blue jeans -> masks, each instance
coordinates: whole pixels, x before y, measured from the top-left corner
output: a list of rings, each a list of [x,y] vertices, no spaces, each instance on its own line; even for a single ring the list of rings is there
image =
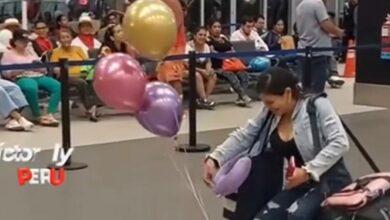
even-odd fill
[[[8,117],[12,111],[21,109],[23,107],[27,106],[28,104],[25,97],[22,92],[20,88],[15,84],[11,82],[6,80],[0,79],[0,116],[4,117]]]
[[[320,192],[320,187],[316,184],[308,183],[291,190],[286,190],[279,193],[267,203],[267,205],[256,215],[255,220],[276,220],[274,219],[283,220],[317,220],[321,212],[321,203],[325,200],[324,194]]]
[[[249,78],[248,73],[244,72],[234,73],[221,70],[217,70],[216,73],[219,79],[226,80],[238,95],[240,99],[245,98],[243,97],[248,96],[246,91],[248,87],[249,83]]]
[[[326,82],[329,77],[330,61],[329,63],[330,56],[319,56],[311,58],[311,65],[307,67],[305,57],[298,57],[298,67],[297,72],[301,82],[302,82],[303,88],[306,92],[319,93],[324,92]],[[309,68],[308,72],[309,76],[305,76],[306,68]]]

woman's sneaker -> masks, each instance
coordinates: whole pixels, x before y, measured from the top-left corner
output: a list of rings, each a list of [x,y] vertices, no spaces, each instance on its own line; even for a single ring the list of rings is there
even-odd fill
[[[25,131],[31,131],[34,126],[34,124],[26,119],[27,118],[21,117],[18,121],[21,126],[22,126]]]
[[[246,106],[250,106],[250,104],[252,101],[252,100],[249,96],[245,96],[244,95],[243,100]]]
[[[198,99],[197,102],[197,106],[200,110],[201,109],[213,110],[215,106],[215,103],[213,102],[207,101],[209,100]]]
[[[249,107],[251,102],[252,102],[252,100],[249,96],[245,96],[242,98],[238,98],[235,102],[235,104],[241,107]]]
[[[340,88],[344,85],[345,81],[340,77],[336,75],[332,75],[328,80],[329,85],[333,88]]]
[[[14,131],[24,131],[24,129],[17,120],[13,119],[8,119],[6,122],[5,127],[7,130]]]

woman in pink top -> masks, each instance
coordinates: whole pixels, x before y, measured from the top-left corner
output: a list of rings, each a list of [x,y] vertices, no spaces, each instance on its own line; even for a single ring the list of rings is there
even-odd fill
[[[61,96],[61,86],[59,82],[52,78],[45,76],[47,70],[43,69],[30,69],[28,70],[15,70],[5,71],[4,74],[5,78],[15,81],[25,95],[33,114],[42,126],[58,126],[59,122],[52,115],[57,111]],[[12,49],[4,53],[3,57],[1,60],[1,64],[6,65],[39,62],[39,58],[36,54],[32,53],[27,50],[29,41],[28,32],[21,29],[13,31],[13,37],[10,42]],[[45,89],[50,95],[49,105],[47,114],[41,115],[38,103],[38,89]]]

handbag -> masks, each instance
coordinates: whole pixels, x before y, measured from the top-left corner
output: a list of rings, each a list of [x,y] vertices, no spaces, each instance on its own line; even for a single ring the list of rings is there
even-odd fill
[[[322,207],[341,209],[348,211],[353,212],[357,211],[379,198],[382,197],[390,192],[390,173],[379,173],[375,174],[369,175],[360,178],[353,183],[346,187],[340,192],[333,195],[328,198],[323,202]]]
[[[248,156],[252,150],[256,142],[265,128],[269,123],[269,122],[273,117],[272,113],[269,111],[263,124],[262,124],[260,129],[253,141],[248,151],[244,154],[240,154],[227,162],[219,170],[214,178],[214,183],[213,192],[220,196],[224,196],[232,194],[237,192],[238,188],[244,183],[248,176],[251,170],[252,164],[252,158]],[[266,139],[263,143],[263,149],[267,142]],[[270,126],[268,126],[269,131]]]
[[[321,218],[323,220],[333,219],[346,220],[354,219],[357,220],[379,219],[390,220],[390,173],[381,173],[378,167],[368,153],[342,119],[340,118],[341,122],[347,133],[365,159],[376,173],[362,177],[358,179],[338,192],[325,199],[321,205],[324,209],[324,212]],[[316,111],[314,103],[317,97],[326,96],[325,94],[320,94],[310,98],[307,108],[309,114],[313,137],[314,144],[318,146],[320,138],[319,133],[313,129],[316,125]]]
[[[247,68],[241,60],[237,58],[229,58],[231,59],[227,59],[223,60],[222,70],[224,71],[231,72],[238,72],[245,71]]]

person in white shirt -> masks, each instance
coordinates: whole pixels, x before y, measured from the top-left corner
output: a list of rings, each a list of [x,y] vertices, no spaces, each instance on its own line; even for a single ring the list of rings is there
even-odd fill
[[[237,30],[231,34],[230,41],[254,41],[255,43],[256,50],[265,51],[269,51],[268,47],[257,32],[254,29],[254,24],[255,24],[254,20],[250,18],[245,16],[241,21],[241,25],[240,29]]]
[[[89,50],[95,49],[99,49],[102,45],[96,38],[95,40],[95,34],[100,28],[100,21],[92,19],[88,14],[82,14],[77,22],[72,22],[71,21],[70,26],[73,31],[79,35],[75,38],[74,38],[72,42],[72,46],[76,46],[81,47],[84,53],[87,54]]]
[[[5,52],[10,49],[10,45],[9,43],[12,38],[12,32],[17,29],[21,27],[20,23],[19,22],[16,18],[9,18],[5,20],[4,23],[0,24],[0,52],[4,53]]]

